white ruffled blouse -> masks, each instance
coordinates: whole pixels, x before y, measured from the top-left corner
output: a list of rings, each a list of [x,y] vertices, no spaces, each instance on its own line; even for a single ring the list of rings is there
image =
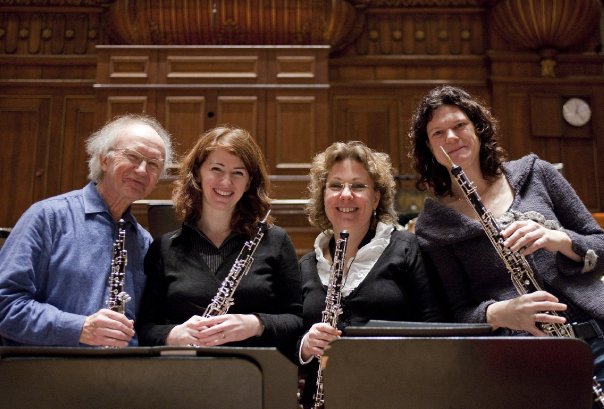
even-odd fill
[[[342,290],[342,295],[347,296],[364,280],[389,243],[394,226],[390,224],[378,222],[376,229],[376,233],[372,240],[366,245],[359,249],[355,257],[348,262],[348,274]],[[314,245],[317,263],[318,274],[323,284],[327,286],[329,282],[331,263],[324,256],[325,252],[328,252],[329,241],[333,236],[333,231],[329,230],[319,234],[316,239]]]

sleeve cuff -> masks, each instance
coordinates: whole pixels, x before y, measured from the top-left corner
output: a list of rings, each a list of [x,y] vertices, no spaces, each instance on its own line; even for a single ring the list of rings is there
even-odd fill
[[[302,349],[303,345],[307,338],[308,334],[307,332],[303,337],[301,342],[300,343],[298,354],[299,363],[302,365],[307,365],[316,357],[312,356],[307,360],[304,360],[302,357]]]
[[[255,335],[255,337],[261,337],[265,330],[264,320],[259,316],[261,315],[254,313],[256,314],[252,314],[258,319],[260,326],[258,331]]]
[[[54,339],[52,343],[56,345],[77,346],[80,344],[80,338],[86,316],[61,311],[59,314],[56,321],[55,333],[53,337]]]

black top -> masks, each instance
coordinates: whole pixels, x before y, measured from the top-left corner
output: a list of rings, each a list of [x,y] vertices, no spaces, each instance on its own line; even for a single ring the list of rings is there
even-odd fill
[[[438,321],[442,319],[437,300],[437,294],[432,281],[426,271],[416,238],[411,232],[393,230],[390,242],[369,273],[356,289],[341,300],[343,311],[338,321],[341,328],[351,325],[361,325],[370,320],[413,321]],[[303,256],[300,262],[303,284],[304,310],[304,330],[307,331],[314,323],[321,322],[327,290],[318,276],[315,252],[313,251]]]
[[[364,280],[346,297],[342,296],[341,303],[343,311],[338,320],[338,326],[341,330],[350,325],[362,325],[371,320],[406,321],[428,321],[435,322],[443,320],[439,303],[436,283],[426,270],[415,235],[406,231],[394,230],[388,245]],[[316,255],[314,251],[305,255],[299,262],[303,280],[304,314],[304,333],[315,323],[321,322],[327,293],[327,288],[322,283],[318,275]],[[316,378],[318,360],[314,359],[312,363],[303,367],[306,380],[301,402],[307,406],[312,401],[312,396],[316,390]]]
[[[243,245],[248,238],[241,235],[231,235],[220,248],[231,248],[214,275],[205,262],[202,249],[211,243],[197,230],[185,224],[179,230],[163,235],[151,244],[145,260],[145,270],[147,280],[139,316],[136,325],[141,345],[164,345],[167,336],[174,326],[179,325],[195,315],[202,315],[230,270]],[[290,238],[282,228],[273,225],[264,235],[254,254],[254,260],[249,271],[242,279],[234,294],[234,303],[227,313],[257,314],[266,328],[261,336],[227,344],[231,346],[276,346],[291,359],[296,340],[300,335],[302,323],[301,282],[295,251]]]

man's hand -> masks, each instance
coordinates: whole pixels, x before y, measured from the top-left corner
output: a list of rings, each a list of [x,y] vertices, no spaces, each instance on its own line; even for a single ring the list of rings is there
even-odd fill
[[[126,347],[134,335],[134,322],[122,314],[108,309],[102,309],[97,312],[87,317],[84,323],[80,337],[80,343],[96,346],[105,346]]]

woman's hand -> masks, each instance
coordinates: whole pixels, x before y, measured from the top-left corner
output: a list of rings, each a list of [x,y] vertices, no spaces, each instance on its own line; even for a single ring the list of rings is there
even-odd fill
[[[560,312],[566,310],[566,305],[559,302],[556,297],[544,291],[536,291],[536,292],[524,295],[508,300],[494,303],[489,306],[486,313],[487,318],[487,322],[495,327],[502,327],[517,330],[521,330],[526,331],[536,336],[546,336],[547,334],[537,327],[536,323],[550,323],[563,324],[567,321],[564,317],[555,315],[548,314],[545,312]]]
[[[166,345],[177,346],[198,345],[198,337],[199,332],[208,327],[204,323],[205,319],[200,316],[195,315],[182,324],[175,326],[170,332],[166,340]]]
[[[258,316],[251,314],[226,314],[217,316],[206,318],[198,316],[194,316],[184,323],[173,328],[167,339],[166,345],[181,345],[214,346],[221,345],[227,343],[244,340],[253,336],[259,335],[263,327]]]
[[[301,353],[302,359],[306,361],[313,356],[322,356],[326,347],[333,341],[341,336],[343,332],[325,323],[315,323],[310,329],[303,338],[301,349]]]
[[[552,252],[559,252],[575,261],[580,261],[581,257],[572,250],[572,242],[568,234],[561,230],[553,230],[545,227],[531,220],[514,222],[501,232],[504,239],[504,246],[515,252],[519,252],[525,256],[533,253],[539,249],[543,249]]]

